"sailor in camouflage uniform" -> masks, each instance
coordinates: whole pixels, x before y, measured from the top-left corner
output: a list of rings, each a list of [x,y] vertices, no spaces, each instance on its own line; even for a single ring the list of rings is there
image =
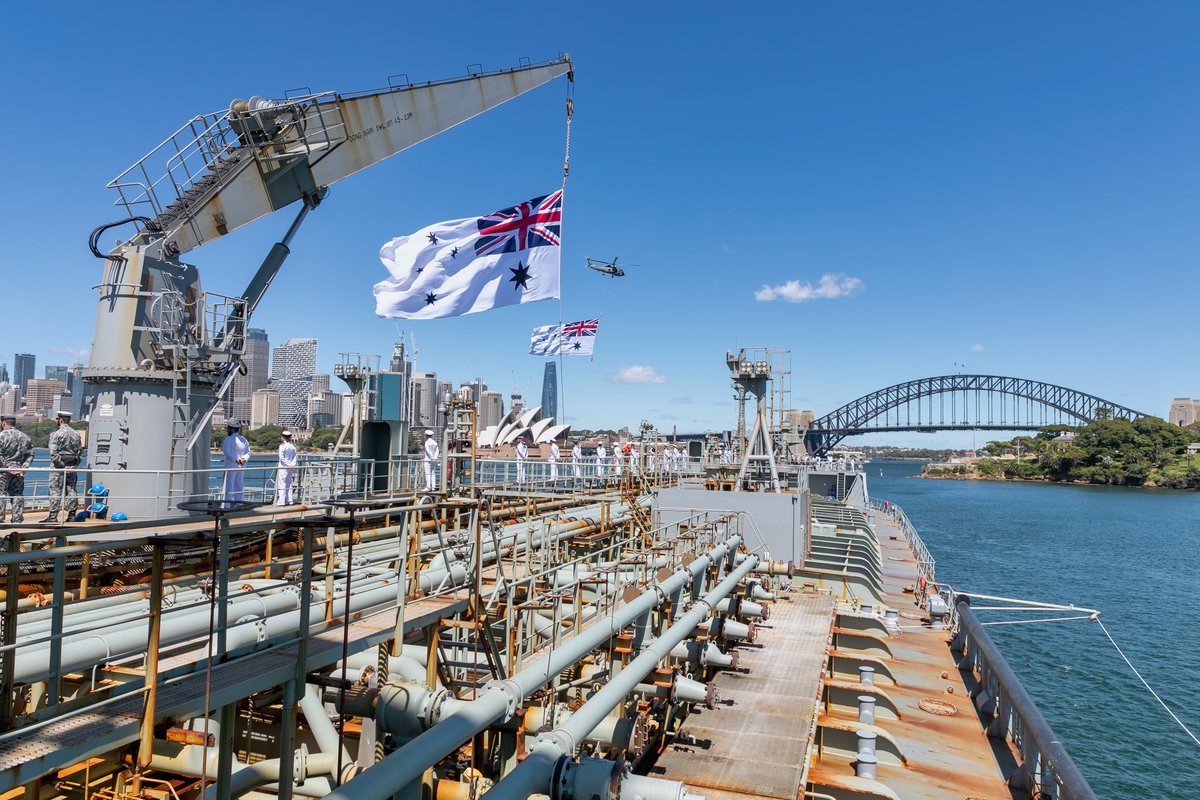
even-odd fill
[[[66,510],[65,522],[72,522],[78,505],[76,468],[82,460],[83,447],[79,434],[70,426],[71,412],[60,412],[57,416],[58,428],[50,435],[48,445],[50,453],[51,463],[55,470],[51,474],[49,480],[50,505],[49,515],[40,522],[57,522],[59,509],[65,498]]]
[[[23,522],[24,500],[23,496],[25,479],[24,471],[30,467],[33,461],[33,446],[29,437],[15,427],[15,416],[2,416],[0,420],[0,523],[4,522],[10,497],[12,501],[12,513],[11,520],[14,524]]]

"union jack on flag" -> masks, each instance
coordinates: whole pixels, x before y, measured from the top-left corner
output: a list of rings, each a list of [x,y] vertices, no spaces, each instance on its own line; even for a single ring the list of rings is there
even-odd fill
[[[560,236],[562,209],[562,190],[534,199],[480,218],[477,223],[479,236],[475,243],[475,253],[479,256],[522,251],[536,247],[561,245]]]
[[[595,336],[598,328],[598,318],[588,320],[584,320],[579,322],[564,324],[562,333],[565,338],[587,336]]]

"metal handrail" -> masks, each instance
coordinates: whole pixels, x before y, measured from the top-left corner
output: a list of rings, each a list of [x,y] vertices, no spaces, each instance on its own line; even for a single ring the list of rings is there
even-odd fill
[[[957,633],[951,645],[953,652],[963,655],[959,668],[972,670],[979,682],[974,698],[975,706],[988,723],[988,736],[1013,740],[1022,762],[1008,780],[1010,786],[1028,791],[1031,796],[1042,796],[1041,792],[1060,800],[1096,800],[1096,795],[974,612],[966,595],[954,595],[951,591],[957,622]]]
[[[906,536],[918,567],[918,574],[924,576],[929,583],[933,583],[936,577],[936,561],[916,529],[911,523],[903,509],[893,502],[889,501],[885,510],[885,501],[877,498],[870,498],[870,505],[873,510],[886,514],[894,518],[900,531]]]

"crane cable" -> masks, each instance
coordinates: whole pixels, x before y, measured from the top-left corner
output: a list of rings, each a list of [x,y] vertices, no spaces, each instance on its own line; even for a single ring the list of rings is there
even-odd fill
[[[565,376],[561,343],[563,323],[561,279],[561,246],[563,230],[565,223],[565,192],[570,166],[570,150],[574,103],[573,99],[574,85],[573,75],[568,84],[568,93],[565,101],[566,119],[566,126],[563,171],[563,178],[561,188],[562,196],[560,200],[562,207],[559,236],[560,246],[560,282],[558,304],[559,345],[558,360],[558,396],[556,400],[556,408],[550,410],[550,415],[556,418],[556,422],[563,422],[559,417],[559,406],[562,410],[562,417],[565,418]]]

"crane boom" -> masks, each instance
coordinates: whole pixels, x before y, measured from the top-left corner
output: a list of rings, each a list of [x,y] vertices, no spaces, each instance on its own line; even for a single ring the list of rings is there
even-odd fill
[[[278,100],[235,100],[227,112],[198,116],[111,182],[128,214],[152,219],[141,233],[160,242],[164,255],[181,255],[368,167],[561,76],[571,76],[572,62],[565,57],[545,63],[418,85],[408,85],[352,94],[327,92]]]

